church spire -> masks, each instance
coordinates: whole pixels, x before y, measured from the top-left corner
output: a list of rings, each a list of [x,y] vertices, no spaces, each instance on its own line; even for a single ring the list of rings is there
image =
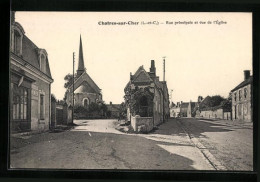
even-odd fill
[[[82,43],[81,36],[80,34],[80,38],[79,53],[79,57],[78,66],[77,75],[80,76],[85,70],[84,61],[83,54]]]

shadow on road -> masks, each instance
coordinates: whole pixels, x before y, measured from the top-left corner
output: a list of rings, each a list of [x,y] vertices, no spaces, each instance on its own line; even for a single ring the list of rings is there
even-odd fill
[[[223,126],[225,125],[211,123],[197,120],[198,119],[188,118],[171,118],[166,122],[162,124],[158,127],[158,129],[153,132],[154,134],[173,135],[182,136],[186,135],[186,134],[182,128],[186,129],[184,130],[188,130],[187,132],[191,133],[196,137],[205,137],[204,132],[225,132],[234,131],[231,129],[227,129],[227,126]]]
[[[181,153],[173,153],[171,154],[163,148],[171,150],[171,145],[158,145],[153,141],[140,136],[126,135],[121,135],[110,133],[89,132],[83,131],[66,131],[68,132],[54,133],[47,133],[36,135],[33,137],[25,139],[19,139],[18,143],[22,142],[21,146],[16,145],[16,150],[11,151],[11,166],[15,168],[34,168],[81,169],[145,169],[156,170],[160,169],[167,170],[194,170],[194,161],[181,155]],[[15,141],[11,140],[11,145],[13,142]]]

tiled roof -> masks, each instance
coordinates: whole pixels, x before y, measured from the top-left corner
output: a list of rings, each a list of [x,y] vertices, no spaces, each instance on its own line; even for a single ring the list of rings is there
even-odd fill
[[[182,105],[179,107],[184,108],[188,108],[189,103],[188,102],[184,102],[180,104]]]
[[[25,35],[23,36],[22,45],[22,59],[31,65],[36,68],[40,71],[40,67],[37,53],[38,47]],[[48,61],[48,57],[46,60],[46,73],[45,73],[48,77],[52,78],[51,75]]]
[[[250,77],[242,82],[233,89],[230,91],[232,92],[247,85],[252,83],[253,79],[253,78],[251,75]]]

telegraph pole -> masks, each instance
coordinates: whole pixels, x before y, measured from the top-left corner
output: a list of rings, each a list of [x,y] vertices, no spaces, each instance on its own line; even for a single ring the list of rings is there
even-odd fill
[[[164,105],[165,99],[165,85],[164,87],[165,83],[165,58],[166,58],[164,55],[163,60],[163,122],[165,122],[165,105],[164,107],[165,103]]]
[[[72,93],[73,97],[72,104],[73,104],[72,113],[72,125],[74,122],[74,73],[75,75],[74,71],[75,59],[75,52],[73,52],[73,79],[72,77],[73,81],[72,79],[73,83],[73,95]]]

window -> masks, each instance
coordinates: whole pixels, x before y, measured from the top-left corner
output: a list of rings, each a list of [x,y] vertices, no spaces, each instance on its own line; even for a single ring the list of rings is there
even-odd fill
[[[43,120],[45,119],[44,114],[44,107],[45,105],[44,100],[44,96],[42,93],[40,96],[40,119]]]
[[[237,98],[237,93],[235,91],[234,95],[234,99],[236,102]]]
[[[239,102],[241,100],[242,96],[242,90],[239,90]]]
[[[40,68],[42,72],[46,73],[46,56],[43,54],[41,54],[41,58],[39,59],[41,59],[40,64]]]
[[[15,120],[27,120],[28,118],[28,89],[24,87],[19,87],[15,84],[11,84],[11,87],[13,91],[13,99],[12,103],[13,105],[13,109],[12,118]]]
[[[89,102],[88,98],[84,98],[83,101],[83,105],[84,107],[88,107],[89,103]]]
[[[21,53],[21,41],[22,39],[20,33],[16,30],[14,30],[14,40],[13,45],[14,43],[13,47],[14,45],[14,53],[18,55],[22,54]]]
[[[247,88],[244,88],[244,98],[247,98]]]

